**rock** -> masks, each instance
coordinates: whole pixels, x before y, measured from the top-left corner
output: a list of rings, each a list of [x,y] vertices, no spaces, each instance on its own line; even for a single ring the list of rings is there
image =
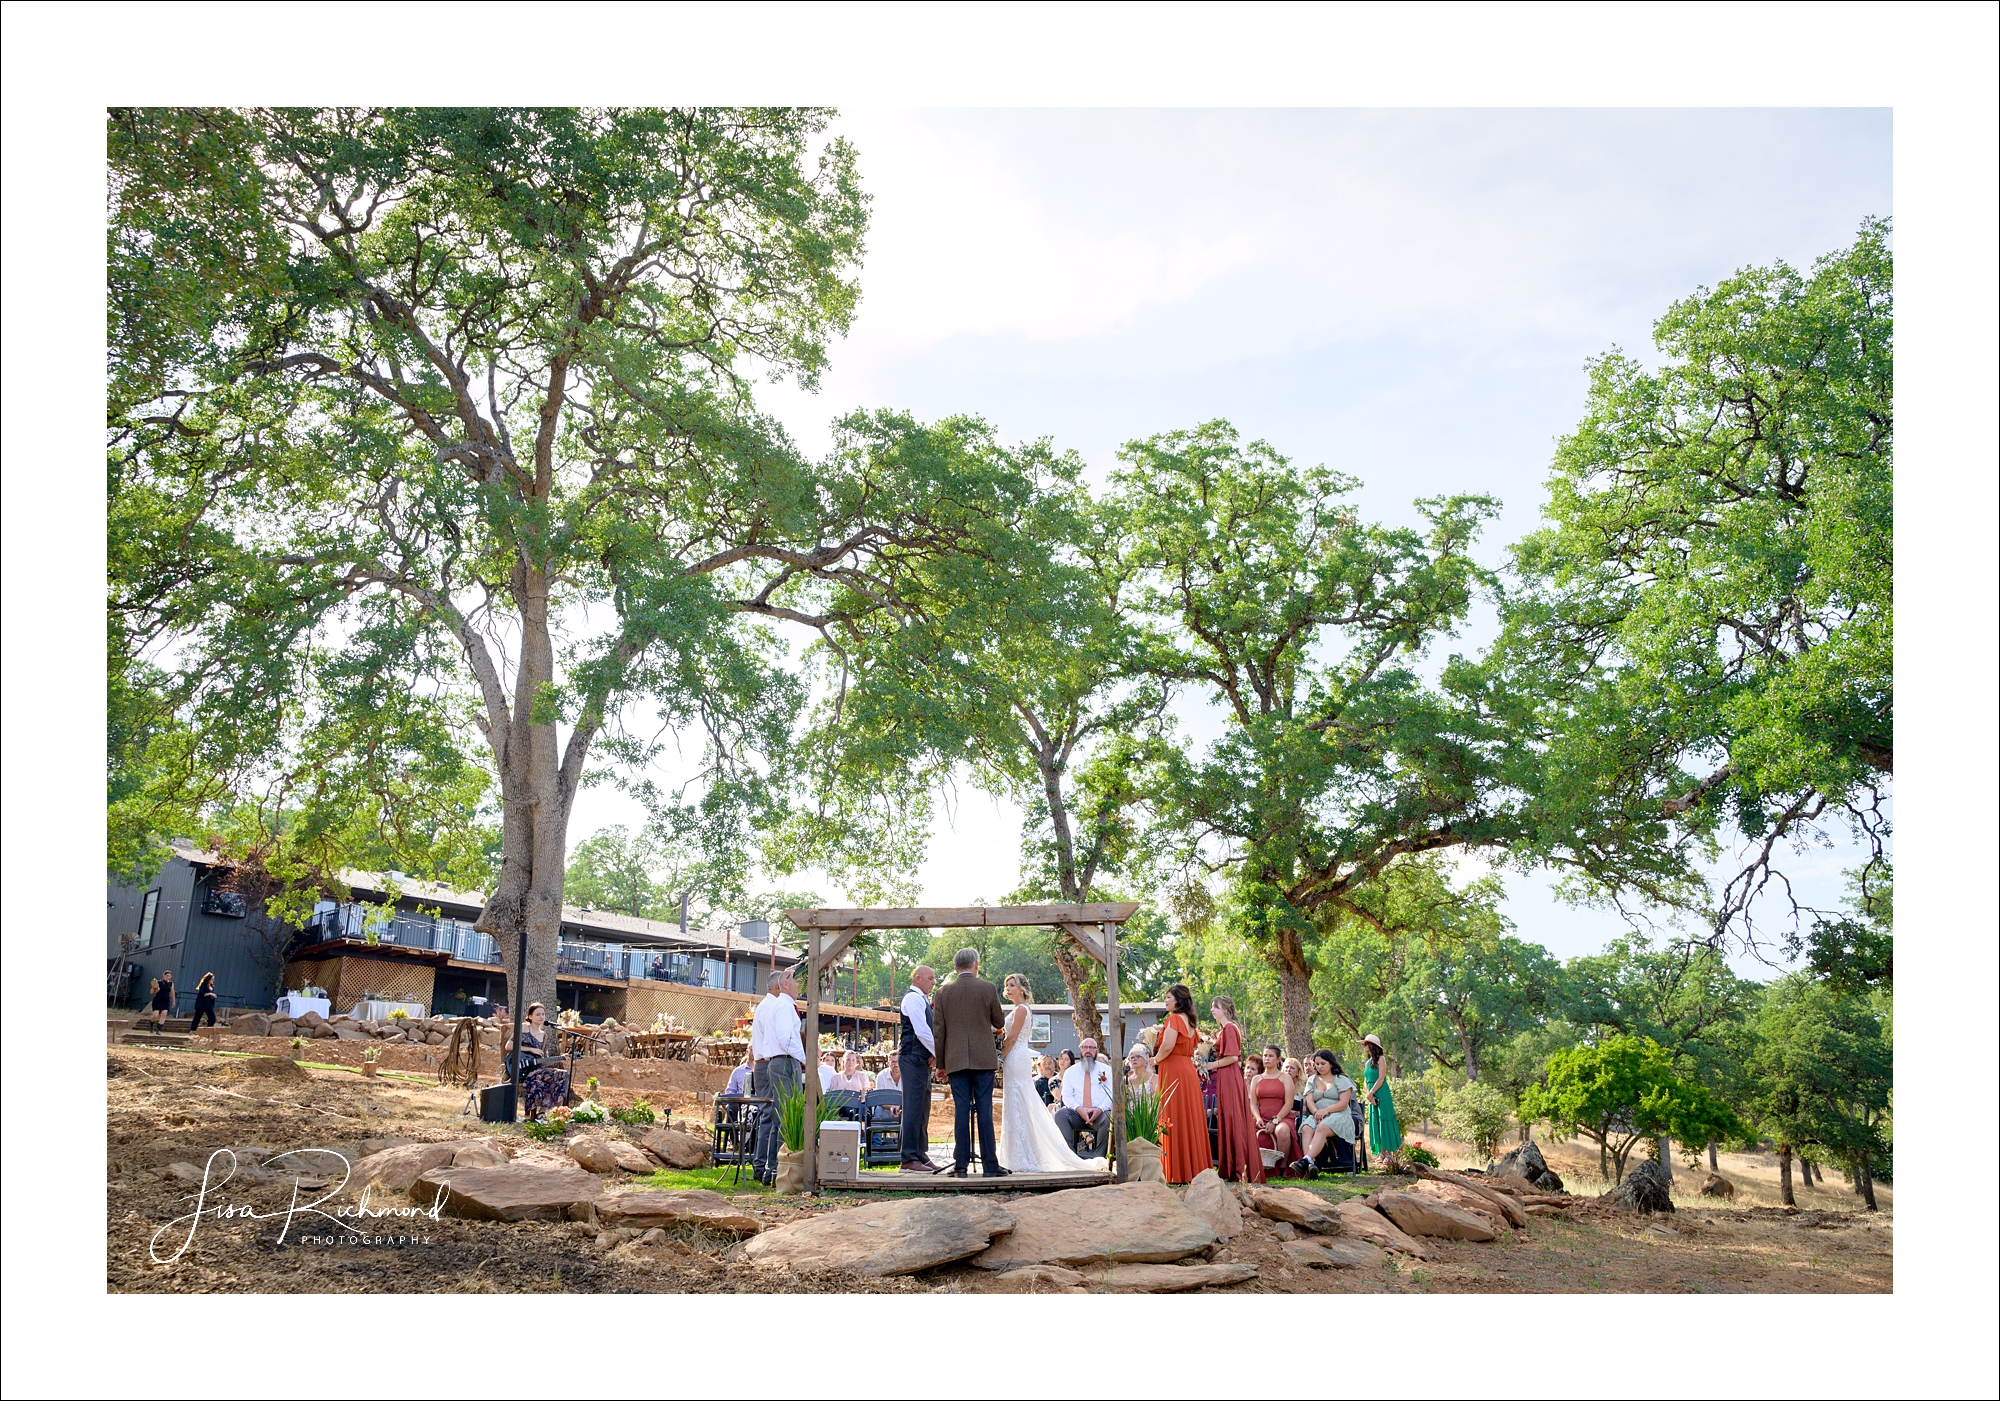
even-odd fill
[[[326,1019],[316,1011],[309,1010],[295,1019],[300,1026],[317,1026],[325,1023]]]
[[[711,1158],[711,1145],[700,1137],[663,1127],[655,1127],[646,1132],[640,1140],[641,1144],[668,1166],[677,1169],[692,1169],[708,1166]]]
[[[373,1039],[364,1032],[344,1026],[333,1027],[333,1036],[339,1039],[354,1041],[365,1041]]]
[[[1236,1195],[1213,1168],[1204,1170],[1182,1189],[1179,1194],[1184,1205],[1209,1224],[1219,1239],[1226,1242],[1243,1230],[1242,1208]]]
[[[1284,1248],[1288,1258],[1295,1264],[1311,1268],[1328,1268],[1341,1269],[1377,1267],[1387,1262],[1388,1256],[1381,1248],[1366,1241],[1313,1237],[1285,1244]]]
[[[269,1030],[272,1019],[268,1014],[252,1012],[238,1012],[227,1025],[231,1035],[264,1037]]]
[[[442,1032],[430,1032],[424,1038],[426,1043],[432,1045],[441,1045],[445,1044],[448,1038]]]
[[[435,1169],[416,1180],[410,1195],[426,1206],[442,1199],[441,1214],[460,1218],[512,1221],[531,1219],[564,1220],[574,1205],[597,1198],[604,1190],[598,1177],[573,1166],[553,1168],[516,1163],[507,1166],[467,1169],[451,1167]]]
[[[1061,1293],[1066,1295],[1087,1293],[1085,1276],[1080,1272],[1059,1266],[1037,1264],[1002,1273],[990,1287],[990,1292],[1033,1294]]]
[[[986,1269],[1003,1270],[1034,1263],[1064,1264],[1165,1262],[1178,1259],[1209,1248],[1217,1239],[1213,1226],[1182,1203],[1170,1188],[1160,1183],[1136,1182],[1104,1187],[1078,1188],[1018,1199],[1009,1204],[1015,1220],[1013,1230],[973,1259],[974,1264]]]
[[[1700,1195],[1718,1197],[1733,1200],[1736,1190],[1733,1183],[1717,1174],[1710,1172],[1699,1190]]]
[[[1490,1241],[1498,1238],[1504,1228],[1494,1217],[1466,1210],[1410,1189],[1381,1192],[1376,1204],[1379,1210],[1408,1235],[1472,1241]]]
[[[372,1185],[389,1191],[408,1192],[424,1174],[453,1164],[458,1150],[463,1145],[456,1143],[407,1143],[401,1146],[385,1149],[362,1158],[354,1167],[350,1180],[357,1189]]]
[[[738,1257],[761,1266],[838,1270],[869,1277],[909,1274],[974,1255],[1017,1228],[1015,1209],[1028,1203],[1024,1201],[1007,1204],[966,1196],[921,1198],[875,1204],[824,1214],[762,1232],[738,1248]]]
[[[459,1144],[450,1162],[453,1167],[487,1167],[504,1165],[509,1161],[503,1152],[494,1144],[482,1140]]]
[[[289,1020],[273,1020],[266,1024],[265,1036],[274,1037],[280,1037],[288,1039],[297,1034],[296,1024]]]
[[[406,1137],[388,1136],[364,1139],[361,1144],[361,1151],[363,1158],[393,1149],[410,1145],[415,1141]]]
[[[594,1230],[599,1221],[594,1202],[587,1201],[574,1204],[569,1208],[567,1214],[570,1221],[586,1225]]]
[[[1627,1174],[1624,1180],[1598,1198],[1600,1202],[1618,1209],[1644,1213],[1671,1212],[1675,1209],[1670,1197],[1671,1179],[1665,1166],[1656,1160],[1648,1160]]]
[[[1113,1293],[1171,1293],[1238,1284],[1256,1278],[1258,1266],[1248,1263],[1211,1263],[1198,1265],[1149,1264],[1118,1264],[1083,1272],[1087,1285],[1093,1289]]]
[[[312,1028],[310,1034],[314,1039],[339,1039],[342,1033],[329,1022],[321,1022]]]
[[[391,1032],[382,1038],[384,1044],[396,1044],[404,1042],[407,1038],[402,1032]]]
[[[1281,1242],[1292,1240],[1297,1230],[1290,1222],[1274,1222],[1273,1230],[1275,1235]]]
[[[1492,1201],[1456,1184],[1421,1179],[1409,1189],[1423,1195],[1468,1212],[1490,1222],[1497,1229],[1509,1225],[1502,1210]],[[1522,1212],[1521,1223],[1525,1226],[1526,1216]],[[1513,1210],[1520,1213],[1520,1207],[1514,1206]]]
[[[1297,1188],[1254,1186],[1248,1189],[1247,1203],[1255,1212],[1269,1219],[1286,1222],[1321,1234],[1336,1235],[1342,1232],[1341,1218],[1329,1201],[1313,1193]]]
[[[1562,1181],[1549,1167],[1536,1144],[1532,1140],[1513,1149],[1496,1161],[1489,1164],[1488,1172],[1493,1175],[1518,1177],[1543,1190],[1557,1192],[1564,1191]]]
[[[610,1139],[608,1144],[618,1167],[637,1174],[650,1174],[656,1170],[655,1161],[636,1145],[621,1139]]]
[[[1391,1221],[1373,1208],[1360,1201],[1344,1201],[1336,1207],[1347,1236],[1374,1244],[1383,1248],[1427,1260],[1433,1258],[1434,1253],[1431,1248],[1404,1232]]]
[[[648,1228],[691,1224],[712,1232],[742,1237],[756,1235],[763,1229],[760,1220],[734,1206],[716,1192],[703,1189],[682,1191],[651,1189],[609,1192],[593,1200],[595,1219],[609,1226]]]
[[[665,1229],[656,1227],[648,1230],[639,1236],[635,1244],[642,1246],[652,1246],[666,1243],[667,1235]]]
[[[610,1173],[620,1165],[610,1143],[603,1138],[587,1134],[571,1140],[567,1143],[569,1155],[580,1166],[593,1173]]]
[[[350,1014],[346,1013],[336,1013],[326,1020],[331,1024],[355,1024],[355,1018]]]
[[[1450,1178],[1424,1178],[1419,1185],[1459,1204],[1495,1217],[1516,1229],[1527,1225],[1527,1216],[1520,1202],[1507,1192],[1496,1189],[1484,1183]]]

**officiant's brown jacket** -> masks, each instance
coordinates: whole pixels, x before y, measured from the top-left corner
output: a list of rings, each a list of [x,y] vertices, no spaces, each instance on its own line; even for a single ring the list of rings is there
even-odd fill
[[[996,985],[971,974],[960,974],[936,991],[932,1001],[938,1064],[946,1074],[966,1070],[989,1071],[998,1069],[998,1056],[994,1033],[1004,1029],[1005,1015]]]

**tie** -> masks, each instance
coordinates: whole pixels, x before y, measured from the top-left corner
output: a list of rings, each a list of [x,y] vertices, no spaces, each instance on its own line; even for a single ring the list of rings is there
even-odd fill
[[[1086,1062],[1084,1067],[1086,1072],[1083,1093],[1082,1107],[1085,1111],[1092,1107],[1092,1087],[1094,1062]]]

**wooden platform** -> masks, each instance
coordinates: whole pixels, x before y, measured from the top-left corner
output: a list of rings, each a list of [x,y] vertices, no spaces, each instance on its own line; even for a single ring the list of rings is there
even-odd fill
[[[1115,1175],[1108,1171],[1017,1173],[995,1178],[974,1174],[965,1178],[956,1178],[941,1174],[872,1171],[863,1173],[860,1178],[818,1184],[825,1191],[881,1190],[924,1193],[1033,1192],[1110,1185],[1115,1182]]]

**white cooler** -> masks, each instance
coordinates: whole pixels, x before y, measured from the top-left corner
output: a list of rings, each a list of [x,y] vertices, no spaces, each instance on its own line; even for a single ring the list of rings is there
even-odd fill
[[[817,1169],[816,1176],[820,1182],[858,1179],[861,1167],[861,1125],[854,1121],[830,1120],[819,1125]]]

